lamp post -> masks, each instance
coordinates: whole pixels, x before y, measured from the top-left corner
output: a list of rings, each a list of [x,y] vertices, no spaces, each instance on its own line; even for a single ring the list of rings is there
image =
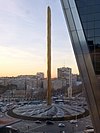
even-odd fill
[[[24,98],[26,101],[26,96],[27,84],[26,77],[25,80],[25,87]]]

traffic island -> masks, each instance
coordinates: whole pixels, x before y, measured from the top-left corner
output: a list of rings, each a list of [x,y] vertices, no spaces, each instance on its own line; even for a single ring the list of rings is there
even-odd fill
[[[39,120],[44,121],[48,120],[57,121],[63,121],[68,120],[77,119],[85,117],[89,115],[89,111],[86,109],[80,107],[72,106],[74,107],[67,105],[61,105],[63,106],[59,105],[61,106],[54,104],[49,106],[45,105],[43,105],[39,106],[41,105],[37,106],[39,105],[31,106],[31,107],[27,105],[27,106],[16,108],[8,111],[8,115],[9,115],[15,118],[26,120],[32,120],[34,121]]]

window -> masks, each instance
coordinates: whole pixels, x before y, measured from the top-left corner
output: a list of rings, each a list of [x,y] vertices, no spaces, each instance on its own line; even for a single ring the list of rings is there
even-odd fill
[[[95,27],[96,28],[100,28],[100,21],[95,21],[95,25],[94,23]]]
[[[94,30],[88,30],[88,37],[93,37],[94,35]]]
[[[95,36],[100,36],[100,29],[95,29]]]

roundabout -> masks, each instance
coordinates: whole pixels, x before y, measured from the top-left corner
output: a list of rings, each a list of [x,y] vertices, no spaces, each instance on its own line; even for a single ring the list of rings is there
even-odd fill
[[[23,106],[18,107],[8,111],[8,115],[21,119],[30,120],[42,120],[40,121],[51,120],[56,121],[69,120],[81,118],[89,115],[89,111],[82,106],[80,106],[80,103],[78,98],[78,103],[76,100],[76,102],[72,100],[68,101],[66,102],[68,103],[61,103],[57,104],[53,103],[51,105],[43,104],[32,105],[28,104]]]

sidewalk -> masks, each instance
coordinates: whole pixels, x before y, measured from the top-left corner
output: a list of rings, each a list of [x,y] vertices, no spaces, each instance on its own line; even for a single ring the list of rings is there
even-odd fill
[[[20,121],[18,119],[10,117],[5,114],[1,112],[0,113],[0,127],[4,126],[9,125],[18,121]]]

